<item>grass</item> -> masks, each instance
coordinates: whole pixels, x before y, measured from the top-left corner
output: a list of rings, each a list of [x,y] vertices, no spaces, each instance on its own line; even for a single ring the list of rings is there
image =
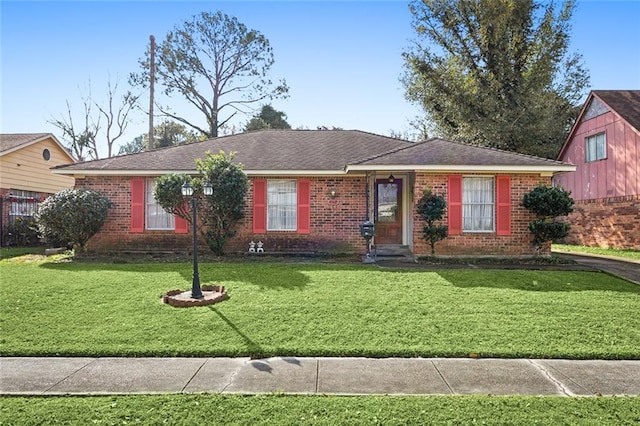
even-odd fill
[[[537,424],[561,425],[566,424],[597,425],[637,424],[640,420],[640,398],[624,397],[589,398],[453,396],[409,397],[372,396],[366,397],[261,395],[257,396],[223,395],[156,395],[69,397],[0,397],[0,424],[34,425],[47,424],[154,424],[191,425],[195,424],[254,425],[285,425],[304,424],[313,425],[358,424],[411,425],[436,424],[490,424],[494,425]]]
[[[230,299],[219,304],[197,308],[173,308],[159,302],[164,291],[190,288],[192,268],[190,263],[115,264],[39,261],[19,257],[0,261],[0,356],[347,356],[458,357],[476,353],[484,357],[502,357],[640,359],[640,317],[629,313],[640,311],[640,287],[602,273],[559,271],[449,270],[432,271],[388,270],[358,265],[247,263],[201,263],[202,284],[221,283],[227,287]]]
[[[582,253],[602,255],[616,257],[640,260],[640,250],[622,249],[613,249],[573,245],[559,244],[553,244],[551,249],[575,253]]]
[[[43,254],[45,249],[42,247],[0,247],[0,259],[6,259],[21,256],[34,254],[32,255],[39,255]]]

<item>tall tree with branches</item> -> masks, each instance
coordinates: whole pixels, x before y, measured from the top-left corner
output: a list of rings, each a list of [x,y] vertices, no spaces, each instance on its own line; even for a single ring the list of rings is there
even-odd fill
[[[130,121],[130,114],[135,109],[137,101],[140,95],[134,95],[131,91],[127,91],[118,101],[117,98],[118,82],[112,84],[110,79],[107,85],[107,101],[105,105],[95,104],[105,122],[105,140],[107,147],[107,157],[111,157],[115,154],[113,149],[116,141],[124,135]]]
[[[185,112],[176,112],[165,106],[156,104],[161,113],[188,126],[209,137],[217,137],[219,129],[229,122],[237,112],[246,113],[250,112],[248,105],[265,100],[288,96],[288,87],[284,79],[274,84],[267,76],[274,62],[273,50],[266,37],[256,30],[249,29],[235,18],[218,11],[214,13],[203,12],[182,23],[167,34],[164,40],[157,44],[155,55],[155,77],[164,94],[169,96],[176,92],[183,96],[187,102],[204,116],[204,125]],[[150,83],[149,50],[140,61],[142,71],[131,75],[131,83],[145,87]]]
[[[74,115],[69,100],[66,100],[67,110],[65,114],[48,121],[62,131],[62,139],[70,153],[79,161],[91,160],[100,158],[98,149],[103,139],[106,146],[108,158],[115,155],[114,148],[115,142],[124,135],[131,120],[131,114],[136,109],[136,105],[139,95],[135,95],[130,91],[126,91],[122,96],[118,97],[118,82],[112,83],[110,78],[107,84],[107,97],[104,103],[99,102],[92,95],[90,82],[88,94],[81,94],[81,100],[83,107],[83,116],[82,125],[78,126],[74,120]],[[94,106],[98,111],[93,110]]]
[[[83,109],[83,116],[82,125],[78,126],[74,121],[74,116],[68,99],[66,103],[67,108],[66,115],[62,114],[59,118],[53,118],[48,121],[62,132],[61,138],[66,148],[73,157],[78,161],[83,161],[98,158],[98,154],[96,142],[96,137],[100,128],[99,117],[97,121],[94,121],[92,110],[93,104],[89,97],[82,97]]]
[[[403,78],[407,98],[423,107],[425,116],[435,134],[476,144],[546,157],[554,158],[578,112],[590,79],[579,54],[569,52],[570,22],[575,6],[575,0],[566,0],[559,8],[555,1],[521,0],[414,0],[410,5],[416,37],[414,45],[404,53],[406,72]]]

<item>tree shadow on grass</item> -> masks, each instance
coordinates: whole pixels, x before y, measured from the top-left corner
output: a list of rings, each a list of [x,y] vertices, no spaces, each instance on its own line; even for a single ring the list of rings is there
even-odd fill
[[[562,271],[499,270],[465,271],[444,271],[437,271],[440,276],[454,286],[461,288],[490,288],[537,292],[571,292],[594,291],[607,291],[640,294],[640,286],[601,272]]]
[[[246,352],[251,358],[255,358],[263,356],[264,352],[261,346],[253,340],[243,332],[228,318],[221,312],[213,306],[209,306],[209,309],[213,312],[237,334],[243,341],[246,346]]]
[[[301,265],[249,264],[217,262],[215,263],[200,263],[199,268],[199,274],[202,285],[224,284],[226,282],[236,282],[254,285],[263,290],[301,290],[310,283],[310,278],[302,272],[308,269]],[[190,287],[193,275],[193,265],[189,263],[137,263],[123,264],[68,262],[64,263],[46,263],[39,265],[39,267],[56,271],[75,272],[97,272],[106,271],[123,273],[123,280],[127,279],[125,275],[130,273],[155,275],[156,274],[178,273],[182,277],[182,282],[176,282],[176,287]]]

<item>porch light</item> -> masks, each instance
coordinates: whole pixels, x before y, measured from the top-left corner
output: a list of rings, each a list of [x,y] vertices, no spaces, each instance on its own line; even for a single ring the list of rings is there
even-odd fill
[[[392,175],[394,174],[390,174],[388,178],[388,182],[390,183],[394,183],[395,179],[396,178]]]

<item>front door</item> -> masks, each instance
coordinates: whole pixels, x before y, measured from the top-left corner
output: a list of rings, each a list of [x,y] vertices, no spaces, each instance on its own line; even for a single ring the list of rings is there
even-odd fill
[[[375,183],[375,217],[376,231],[375,240],[376,244],[402,244],[402,179],[395,178],[392,183],[387,179],[377,179]]]

